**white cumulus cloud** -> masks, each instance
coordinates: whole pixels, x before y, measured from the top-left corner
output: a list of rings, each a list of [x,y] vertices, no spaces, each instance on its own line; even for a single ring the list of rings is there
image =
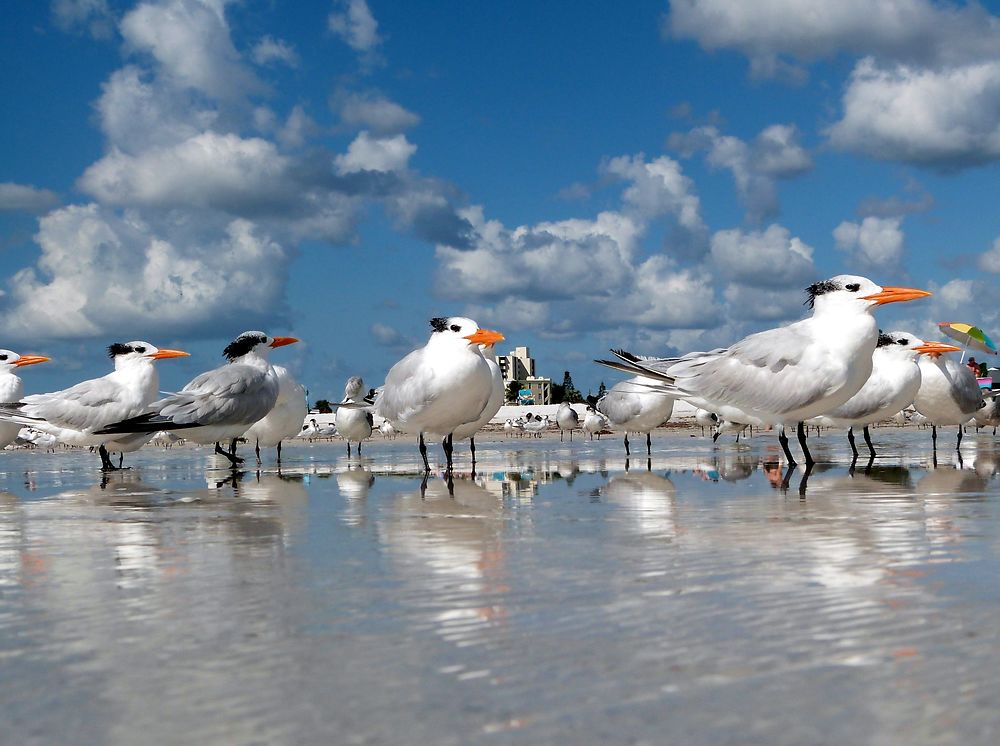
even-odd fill
[[[409,142],[405,136],[401,134],[390,137],[376,137],[363,130],[349,145],[347,153],[336,157],[335,162],[340,173],[345,174],[367,171],[392,172],[405,169],[411,156],[416,152],[416,145]]]
[[[833,232],[837,248],[849,254],[851,261],[859,264],[865,268],[883,268],[898,265],[902,257],[904,241],[900,218],[885,218],[870,216],[865,218],[859,223],[844,221]]]

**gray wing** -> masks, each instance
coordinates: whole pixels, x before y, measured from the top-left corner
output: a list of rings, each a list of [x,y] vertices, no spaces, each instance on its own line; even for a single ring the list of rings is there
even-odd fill
[[[959,407],[961,412],[968,413],[970,417],[985,404],[982,393],[975,377],[967,366],[958,364],[948,358],[946,368],[953,382],[951,387],[952,398]]]
[[[597,410],[608,418],[614,425],[629,421],[641,412],[641,403],[633,391],[635,387],[632,380],[616,384],[597,403]]]
[[[391,368],[386,377],[385,383],[378,394],[376,410],[379,415],[393,422],[404,420],[434,398],[433,371],[429,366],[423,369],[420,376],[416,375],[421,366],[424,349],[420,348],[411,352]]]
[[[699,396],[709,401],[753,410],[779,413],[795,410],[821,398],[840,380],[840,371],[834,365],[818,366],[806,375],[797,367],[814,340],[794,324],[751,335],[727,349],[711,353],[696,353],[685,357],[669,366],[668,371],[674,378],[676,388],[690,396]]]
[[[24,405],[20,410],[22,414],[35,418],[43,419],[58,426],[84,431],[99,427],[108,422],[124,419],[138,414],[133,408],[134,402],[123,402],[121,387],[107,377],[84,381],[62,391],[31,395],[23,399]]]
[[[179,392],[171,394],[155,403],[150,407],[177,424],[199,423],[205,425],[253,422],[267,415],[277,401],[278,383],[273,372],[242,364],[230,364],[201,374],[193,379]]]

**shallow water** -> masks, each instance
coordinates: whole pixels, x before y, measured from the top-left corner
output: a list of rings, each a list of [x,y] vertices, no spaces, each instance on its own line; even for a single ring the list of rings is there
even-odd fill
[[[232,476],[204,449],[144,450],[127,460],[135,467],[102,480],[92,453],[3,452],[0,461],[0,741],[13,744],[252,743],[466,744],[471,743],[993,743],[1000,724],[1000,486],[995,478],[1000,448],[988,432],[967,435],[960,456],[942,447],[934,467],[927,430],[875,429],[884,457],[851,468],[845,439],[832,433],[810,442],[820,465],[807,477],[776,468],[777,445],[770,435],[713,444],[684,430],[655,434],[653,456],[626,460],[619,439],[563,443],[551,439],[480,442],[477,477],[470,474],[464,445],[452,485],[436,473],[422,485],[415,447],[404,439],[367,443],[363,460],[347,460],[343,443],[287,446],[279,473],[269,452],[263,467]],[[952,428],[939,442],[953,447]]]

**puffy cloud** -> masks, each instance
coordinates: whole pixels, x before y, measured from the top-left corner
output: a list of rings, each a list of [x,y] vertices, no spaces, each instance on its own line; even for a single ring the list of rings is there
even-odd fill
[[[705,329],[719,323],[722,308],[716,303],[712,279],[707,273],[692,269],[678,269],[668,257],[657,255],[649,258],[639,265],[635,274],[635,281],[629,293],[619,300],[605,304],[601,310],[611,322],[637,324],[650,329]]]
[[[842,117],[825,131],[832,145],[876,158],[953,169],[995,160],[1000,154],[1000,20],[975,2],[961,6],[917,0],[872,3],[865,0],[847,0],[831,3],[814,0],[767,0],[750,4],[716,0],[674,0],[665,28],[672,36],[696,38],[705,49],[736,49],[749,57],[753,74],[766,76],[788,73],[801,78],[803,71],[794,65],[845,52],[861,56],[844,91]]]
[[[371,52],[381,44],[381,39],[378,33],[378,24],[371,12],[365,0],[348,0],[336,3],[341,11],[331,12],[328,18],[328,24],[329,30],[340,37],[353,49],[358,52]]]
[[[831,143],[838,147],[858,151],[880,160],[895,160],[950,169],[1000,158],[1000,59],[987,60],[980,63],[937,70],[900,65],[883,66],[869,57],[859,62],[853,72],[843,99],[843,117],[826,131]]]
[[[75,33],[86,33],[96,39],[109,39],[114,33],[114,18],[106,0],[53,0],[51,7],[54,24],[63,31]]]
[[[731,172],[741,200],[746,207],[751,220],[758,221],[774,216],[779,211],[775,180],[792,178],[812,169],[812,160],[808,153],[798,142],[798,131],[794,126],[777,124],[765,128],[750,144],[734,136],[723,135],[714,125],[699,126],[687,133],[674,133],[669,139],[669,145],[688,157],[701,150],[706,151],[708,163],[713,167],[726,169]]]
[[[745,232],[738,229],[720,231],[712,236],[710,255],[713,266],[720,277],[739,284],[756,288],[803,287],[814,280],[816,272],[813,260],[813,249],[798,238],[791,236],[787,228],[774,223],[764,231]]]
[[[993,273],[1000,273],[1000,237],[994,240],[991,249],[981,254],[978,259],[978,265],[981,270]]]
[[[161,74],[179,88],[189,88],[223,101],[237,100],[250,93],[262,91],[264,87],[252,72],[245,66],[232,42],[224,15],[224,3],[219,0],[204,2],[197,0],[163,0],[142,3],[124,17],[120,26],[122,34],[131,49],[151,55],[157,62]]]
[[[142,333],[148,335],[217,334],[219,326],[250,327],[281,316],[288,258],[286,250],[248,221],[236,220],[191,234],[183,219],[155,227],[133,214],[118,216],[94,204],[57,209],[40,220],[36,241],[43,251],[37,268],[24,269],[12,277],[2,329],[7,337],[20,338],[92,336],[114,328],[118,334]]]
[[[865,218],[860,224],[846,221],[837,226],[833,233],[837,248],[848,253],[853,261],[867,268],[881,268],[897,265],[902,257],[904,240],[900,218],[883,218],[871,216]]]
[[[482,326],[496,329],[506,334],[515,330],[534,330],[544,335],[549,326],[550,307],[548,303],[532,301],[514,297],[506,297],[491,306],[475,305],[466,306],[462,314],[475,320]]]
[[[299,63],[299,57],[293,46],[282,40],[265,35],[253,48],[252,55],[254,62],[259,65],[265,65],[277,62],[282,63],[290,67],[297,67]]]
[[[138,153],[146,148],[172,145],[186,140],[215,125],[218,115],[214,110],[193,105],[187,95],[144,73],[139,66],[129,65],[114,72],[102,88],[102,94],[96,104],[102,130],[111,146],[127,153]]]
[[[811,61],[844,51],[930,65],[962,63],[987,55],[995,56],[1000,32],[999,21],[976,4],[960,7],[923,0],[899,0],[873,3],[868,0],[842,0],[832,3],[821,0],[763,0],[752,3],[735,3],[728,0],[673,0],[663,30],[677,38],[694,38],[706,49],[736,49],[750,58],[753,74],[767,76],[789,71],[789,60]]]
[[[78,181],[79,188],[106,204],[121,205],[189,206],[231,209],[237,205],[283,202],[292,195],[282,196],[289,164],[272,143],[259,138],[244,139],[232,134],[205,132],[172,147],[152,148],[136,156],[130,156],[116,149],[88,168]]]
[[[473,248],[467,251],[440,244],[435,252],[439,261],[437,279],[438,292],[448,298],[496,299],[512,294],[534,300],[565,299],[590,295],[604,296],[614,293],[631,278],[633,256],[641,229],[633,220],[620,213],[603,212],[593,220],[576,219],[525,226],[509,231],[496,221],[484,221],[480,207],[459,211],[473,229]]]
[[[394,102],[375,92],[338,93],[331,103],[346,126],[366,129],[378,136],[386,136],[400,133],[420,123],[420,117]]]
[[[361,131],[349,146],[347,153],[336,157],[335,162],[339,172],[345,174],[363,171],[374,171],[391,172],[405,169],[410,158],[416,151],[416,146],[410,143],[403,134],[390,137],[374,137],[366,131]]]
[[[58,196],[52,191],[19,184],[11,182],[0,182],[0,212],[12,212],[19,211],[36,213],[43,212],[57,205],[59,201]]]

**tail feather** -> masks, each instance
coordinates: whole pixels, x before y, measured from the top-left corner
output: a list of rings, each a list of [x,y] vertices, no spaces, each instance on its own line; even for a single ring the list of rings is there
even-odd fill
[[[182,430],[202,426],[200,422],[182,423],[176,423],[169,418],[158,414],[150,413],[126,419],[106,426],[94,432],[99,435],[108,434],[123,434],[152,433],[161,430]]]

